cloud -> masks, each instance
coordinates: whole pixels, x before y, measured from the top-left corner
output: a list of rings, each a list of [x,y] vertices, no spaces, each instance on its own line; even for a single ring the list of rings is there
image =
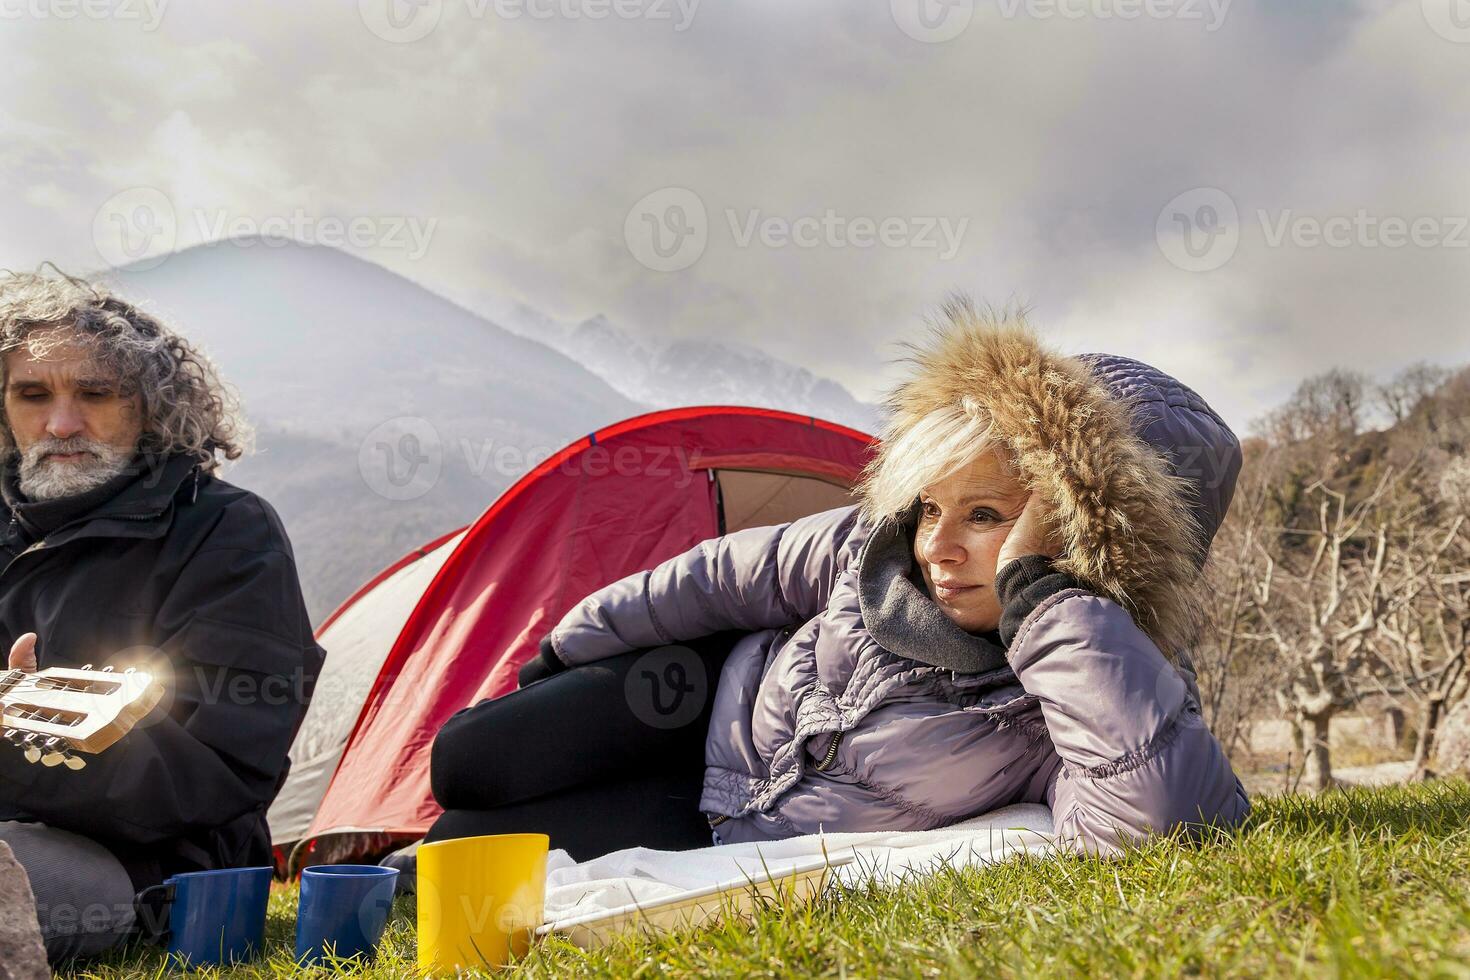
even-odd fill
[[[874,398],[897,377],[895,341],[921,333],[923,316],[955,288],[995,302],[1026,301],[1046,334],[1067,350],[1115,349],[1176,372],[1243,428],[1306,374],[1340,364],[1384,373],[1414,360],[1467,361],[1470,248],[1455,246],[1447,224],[1469,213],[1470,46],[1437,33],[1420,2],[1128,4],[1127,0],[977,0],[962,32],[944,43],[923,43],[901,29],[903,4],[758,0],[737,4],[544,0],[508,7],[485,0],[428,0],[399,14],[436,13],[437,25],[421,40],[397,44],[372,32],[352,4],[204,10],[170,6],[154,33],[124,23],[33,20],[7,26],[0,53],[19,67],[5,109],[12,146],[0,153],[0,175],[24,192],[0,204],[0,263],[27,267],[45,256],[96,264],[90,230],[97,207],[126,185],[156,186],[185,208],[221,209],[254,220],[289,212],[438,219],[433,241],[420,259],[389,247],[363,254],[466,303],[508,296],[567,320],[602,312],[631,327],[666,335],[720,337],[758,345]],[[639,263],[623,237],[631,207],[665,186],[694,191],[708,216],[704,251],[683,271],[657,272]],[[1222,190],[1238,211],[1237,246],[1220,267],[1191,272],[1171,263],[1157,236],[1164,204],[1196,187]],[[1431,246],[1272,244],[1272,230],[1362,212],[1379,219],[1441,218],[1441,243]],[[916,243],[918,224],[932,218],[965,229],[954,258]],[[790,229],[842,225],[810,246],[739,233],[765,219]],[[895,244],[862,244],[862,222],[904,222]]]

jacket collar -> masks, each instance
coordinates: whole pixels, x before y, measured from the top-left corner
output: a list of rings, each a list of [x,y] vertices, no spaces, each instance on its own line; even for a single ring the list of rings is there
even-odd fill
[[[151,536],[159,524],[155,520],[167,511],[176,495],[192,480],[190,493],[196,492],[200,476],[198,460],[188,455],[159,456],[152,454],[140,454],[126,471],[94,490],[71,498],[39,502],[26,500],[19,490],[17,460],[12,452],[0,469],[0,494],[13,517],[33,539],[47,538],[50,543],[61,543],[74,537],[109,536]]]
[[[900,519],[880,521],[864,543],[858,559],[858,590],[859,606],[865,628],[882,647],[892,653],[922,663],[966,674],[993,675],[995,680],[1009,679],[1011,672],[997,631],[971,635],[948,618],[922,587],[913,580],[912,546],[915,514],[913,509]]]

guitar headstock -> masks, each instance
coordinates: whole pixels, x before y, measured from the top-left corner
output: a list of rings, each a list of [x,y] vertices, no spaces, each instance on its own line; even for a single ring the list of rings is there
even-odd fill
[[[4,738],[23,748],[28,760],[52,766],[64,763],[71,769],[81,769],[86,762],[73,752],[98,753],[113,745],[157,704],[165,692],[149,673],[130,668],[116,673],[109,666],[101,670],[52,668],[30,673],[0,672],[0,722],[5,729]]]

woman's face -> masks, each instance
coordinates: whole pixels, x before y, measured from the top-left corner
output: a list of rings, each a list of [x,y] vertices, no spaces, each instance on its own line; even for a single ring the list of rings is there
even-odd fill
[[[914,539],[914,555],[937,606],[966,632],[981,633],[997,628],[1002,610],[993,586],[998,554],[1007,534],[1024,509],[1029,494],[1016,477],[1014,470],[998,454],[986,453],[966,467],[921,492],[922,508]]]

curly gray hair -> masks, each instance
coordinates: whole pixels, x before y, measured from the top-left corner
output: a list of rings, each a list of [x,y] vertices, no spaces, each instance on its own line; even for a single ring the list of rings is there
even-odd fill
[[[61,344],[78,343],[89,349],[98,366],[120,385],[123,396],[141,395],[143,434],[138,448],[145,453],[193,455],[209,471],[221,461],[238,459],[248,448],[251,434],[233,390],[223,382],[211,360],[154,317],[110,293],[105,287],[57,271],[57,276],[29,273],[0,272],[0,355],[23,349],[38,357]],[[8,418],[0,401],[0,451],[13,452],[16,447]]]

